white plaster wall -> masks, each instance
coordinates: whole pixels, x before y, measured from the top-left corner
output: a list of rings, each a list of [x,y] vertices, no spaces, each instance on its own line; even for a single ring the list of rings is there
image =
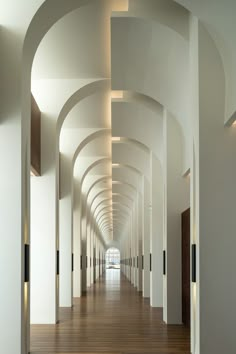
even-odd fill
[[[143,104],[122,102],[112,102],[112,132],[113,136],[124,137],[132,139],[142,143],[156,154],[156,155],[162,162],[163,147],[162,126],[163,122],[162,111],[161,113],[150,110],[152,109],[147,109]]]
[[[142,240],[143,256],[143,269],[142,273],[143,289],[143,297],[150,297],[150,185],[148,181],[144,176],[143,179],[143,193],[144,197],[143,202],[143,236]]]
[[[163,193],[164,188],[162,171],[161,166],[159,162],[155,157],[154,153],[150,153],[150,159],[151,187],[150,194],[151,215],[150,230],[150,252],[152,255],[152,270],[150,276],[150,302],[151,306],[156,307],[163,307],[163,277],[162,273],[163,267],[163,206],[164,202]]]
[[[74,199],[73,214],[73,242],[74,260],[73,285],[73,297],[80,297],[81,295],[81,238],[80,227],[81,215],[80,204],[78,200],[78,196],[80,195],[80,190],[78,182],[74,181],[74,196],[73,201]]]
[[[147,19],[130,18],[125,15],[116,16],[115,13],[111,20],[111,37],[112,41],[111,54],[112,88],[118,90],[129,90],[141,93],[154,99],[174,113],[183,130],[185,149],[185,153],[182,168],[184,171],[190,166],[190,157],[188,153],[190,144],[189,133],[191,124],[186,106],[186,97],[189,97],[189,70],[188,43],[185,39],[170,28],[163,25],[155,21],[148,22]]]
[[[0,6],[1,40],[1,61],[0,74],[2,87],[0,101],[1,106],[0,153],[1,169],[0,184],[0,235],[1,245],[0,258],[3,265],[0,270],[1,280],[0,310],[1,314],[0,327],[1,332],[0,341],[0,349],[7,354],[26,353],[29,349],[29,322],[30,300],[30,286],[23,283],[24,251],[24,243],[30,243],[30,221],[29,217],[30,203],[29,187],[30,183],[30,159],[28,139],[29,133],[30,99],[29,83],[30,79],[30,69],[26,63],[22,63],[22,54],[24,37],[31,20],[34,14],[43,1],[39,0],[28,6],[24,3],[8,4],[1,2]],[[24,84],[20,81],[23,75]]]
[[[175,119],[169,112],[165,111],[164,114],[164,134],[166,154],[165,159],[164,179],[165,183],[165,220],[166,226],[164,234],[164,244],[166,252],[166,269],[167,273],[164,277],[164,296],[166,300],[164,312],[164,321],[169,324],[178,324],[182,323],[182,298],[181,275],[181,213],[188,208],[190,203],[189,188],[188,182],[182,177],[182,169],[183,151],[181,131],[178,123]]]
[[[55,134],[56,132],[54,118],[44,114],[41,115],[41,136],[42,140],[41,149],[41,163],[42,177],[32,177],[31,180],[31,323],[56,323],[57,319],[57,315],[56,311],[57,303],[58,291],[56,283],[56,253],[57,241],[56,218],[56,175],[55,166],[56,156],[55,145],[53,146],[51,142],[56,140]]]
[[[195,146],[199,153],[199,160],[195,162],[198,169],[195,173],[199,174],[199,266],[200,318],[200,347],[198,351],[202,354],[211,352],[218,353],[224,350],[231,354],[236,350],[236,340],[234,330],[235,308],[234,303],[236,288],[233,273],[235,266],[235,258],[234,254],[235,244],[235,217],[234,213],[235,197],[234,183],[235,175],[234,155],[235,147],[235,133],[234,128],[225,128],[222,123],[224,114],[225,102],[224,98],[225,78],[221,59],[214,43],[207,33],[203,25],[199,23],[199,113],[199,146]],[[205,333],[207,327],[208,337]],[[209,339],[214,336],[214,340]]]

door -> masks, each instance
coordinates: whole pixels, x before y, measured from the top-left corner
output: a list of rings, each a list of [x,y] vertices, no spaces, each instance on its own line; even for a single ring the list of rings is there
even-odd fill
[[[190,292],[190,208],[188,209],[182,213],[182,318],[183,324],[189,327],[190,327],[190,303],[191,299]]]

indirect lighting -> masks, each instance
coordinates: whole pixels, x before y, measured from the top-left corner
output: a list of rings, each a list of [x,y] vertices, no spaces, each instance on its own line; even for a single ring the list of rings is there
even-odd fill
[[[188,178],[190,178],[190,169],[191,168],[187,169],[185,173],[184,172],[183,177]]]
[[[112,11],[115,12],[121,12],[128,11],[129,7],[129,5],[128,0],[122,0],[116,1],[118,0],[113,0],[112,3]]]
[[[121,141],[121,137],[112,137],[112,141],[114,142]]]
[[[123,97],[123,91],[113,90],[111,92],[111,99],[122,99]]]
[[[31,177],[35,177],[36,175],[31,169],[30,171],[30,175]]]
[[[25,244],[24,253],[24,281],[25,283],[29,282],[30,272],[30,249],[29,244]]]
[[[233,121],[232,126],[234,126],[235,128],[236,124],[236,120],[234,120],[234,123]]]
[[[120,164],[116,163],[112,163],[112,167],[119,167]]]
[[[196,244],[192,244],[192,282],[195,283],[196,283]]]
[[[24,298],[25,312],[27,315],[28,296],[28,283],[24,283]]]

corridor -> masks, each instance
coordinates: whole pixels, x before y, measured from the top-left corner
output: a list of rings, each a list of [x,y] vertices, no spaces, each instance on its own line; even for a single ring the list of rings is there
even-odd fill
[[[114,354],[147,354],[151,353],[162,354],[189,354],[189,331],[182,326],[176,325],[166,326],[162,320],[162,313],[160,309],[149,307],[149,299],[143,299],[126,278],[118,270],[106,270],[106,272],[93,286],[88,289],[87,296],[74,299],[74,305],[72,309],[68,308],[61,308],[59,316],[59,325],[31,325],[31,354],[47,353],[48,354],[60,353],[66,354],[70,353],[85,354],[105,353]]]

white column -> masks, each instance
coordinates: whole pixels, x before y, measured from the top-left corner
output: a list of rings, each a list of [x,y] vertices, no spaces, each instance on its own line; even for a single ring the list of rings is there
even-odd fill
[[[156,307],[163,307],[163,179],[161,167],[159,162],[151,151],[150,157],[150,161],[151,181],[151,192],[150,190],[151,198],[151,213],[150,236],[150,245],[152,257],[152,268],[150,282],[150,302],[151,306]]]
[[[100,278],[99,277],[99,267],[98,263],[99,255],[99,246],[98,239],[96,236],[96,251],[95,249],[96,257],[96,279]]]
[[[79,183],[75,181],[74,180],[73,203],[73,242],[74,262],[73,283],[73,296],[76,297],[80,297],[81,295],[81,278],[82,274],[81,265],[81,235],[80,231],[81,217],[81,205],[79,201],[80,192]]]
[[[60,259],[60,294],[59,292],[60,306],[63,307],[71,307],[73,303],[72,296],[73,298],[73,286],[72,282],[73,278],[72,271],[72,253],[73,247],[72,224],[72,181],[71,170],[72,172],[71,160],[63,154],[60,154],[60,190],[61,196],[59,203],[59,237]]]
[[[24,95],[25,102],[29,109],[26,113],[26,116],[22,116],[21,108],[22,104],[20,100],[21,96],[19,89],[21,85],[17,78],[20,74],[16,69],[21,67],[18,50],[20,45],[16,41],[18,35],[2,26],[1,41],[2,54],[1,63],[1,84],[3,89],[1,95],[0,154],[1,167],[0,180],[0,239],[1,243],[0,252],[1,265],[0,269],[1,289],[0,314],[0,349],[3,354],[22,354],[28,352],[29,316],[29,283],[24,283],[24,243],[29,243],[30,239],[29,234],[29,180],[30,176],[29,149],[29,125],[26,118],[30,118],[30,92],[25,92]],[[2,6],[7,8],[7,3]],[[4,48],[4,43],[8,44]]]
[[[193,209],[192,220],[192,242],[196,243],[197,251],[197,282],[191,286],[192,290],[192,311],[194,318],[192,349],[193,354],[204,354],[211,353],[218,354],[225,352],[231,354],[235,353],[236,344],[235,327],[235,321],[236,311],[235,307],[236,287],[235,277],[236,259],[235,255],[236,243],[235,231],[236,227],[235,208],[236,192],[235,188],[236,168],[235,162],[236,140],[236,132],[235,127],[224,127],[225,101],[225,75],[221,57],[215,46],[215,42],[211,39],[204,26],[195,20],[194,29],[195,44],[198,48],[198,67],[192,67],[198,72],[198,80],[194,82],[199,93],[197,105],[199,109],[199,117],[194,116],[194,141],[193,176],[191,176]]]
[[[143,269],[143,297],[150,297],[150,187],[149,182],[145,176],[143,178],[143,193],[144,197],[143,210]]]
[[[87,248],[87,229],[86,210],[86,205],[83,204],[85,203],[81,200],[81,225],[81,248],[82,254],[81,252],[82,258],[82,273],[81,275],[82,293],[86,293],[87,289],[87,269],[88,265]],[[82,195],[80,197],[82,200]]]
[[[143,277],[142,264],[143,244],[143,197],[141,193],[139,193],[138,198],[138,254],[137,252],[138,258],[138,291],[141,292],[143,291]]]
[[[166,276],[164,276],[164,295],[166,302],[164,302],[164,321],[169,324],[182,324],[182,294],[181,271],[181,239],[181,213],[189,207],[189,186],[186,180],[182,176],[183,157],[182,142],[182,136],[180,127],[175,118],[170,113],[165,110],[164,115],[164,122],[165,166],[164,170],[165,196],[164,200],[165,214],[164,248],[166,251]]]
[[[87,234],[87,287],[90,287],[91,283],[90,275],[91,273],[91,245],[90,222],[89,213],[87,210],[87,228],[86,226]]]
[[[0,5],[1,21],[1,65],[0,69],[1,85],[0,105],[1,109],[0,126],[0,161],[1,165],[0,182],[0,239],[1,243],[0,252],[1,265],[0,269],[1,289],[0,314],[0,351],[5,354],[25,354],[29,352],[29,334],[30,292],[30,283],[24,283],[24,243],[30,244],[30,122],[31,112],[30,79],[31,71],[29,65],[31,58],[29,54],[26,62],[22,60],[23,49],[28,50],[27,43],[24,42],[25,34],[34,15],[42,1],[28,3],[24,2],[7,3],[2,1]]]
[[[56,273],[56,251],[58,249],[58,218],[57,214],[58,210],[56,172],[56,154],[59,154],[56,150],[56,120],[42,113],[41,118],[41,177],[32,177],[31,180],[31,323],[42,324],[52,324],[57,322],[58,301],[59,287],[59,277]]]
[[[134,215],[135,219],[134,226],[134,251],[133,255],[134,261],[134,284],[135,288],[138,288],[138,272],[137,263],[138,245],[138,214],[137,216],[138,210],[138,194],[136,197],[134,208]]]

